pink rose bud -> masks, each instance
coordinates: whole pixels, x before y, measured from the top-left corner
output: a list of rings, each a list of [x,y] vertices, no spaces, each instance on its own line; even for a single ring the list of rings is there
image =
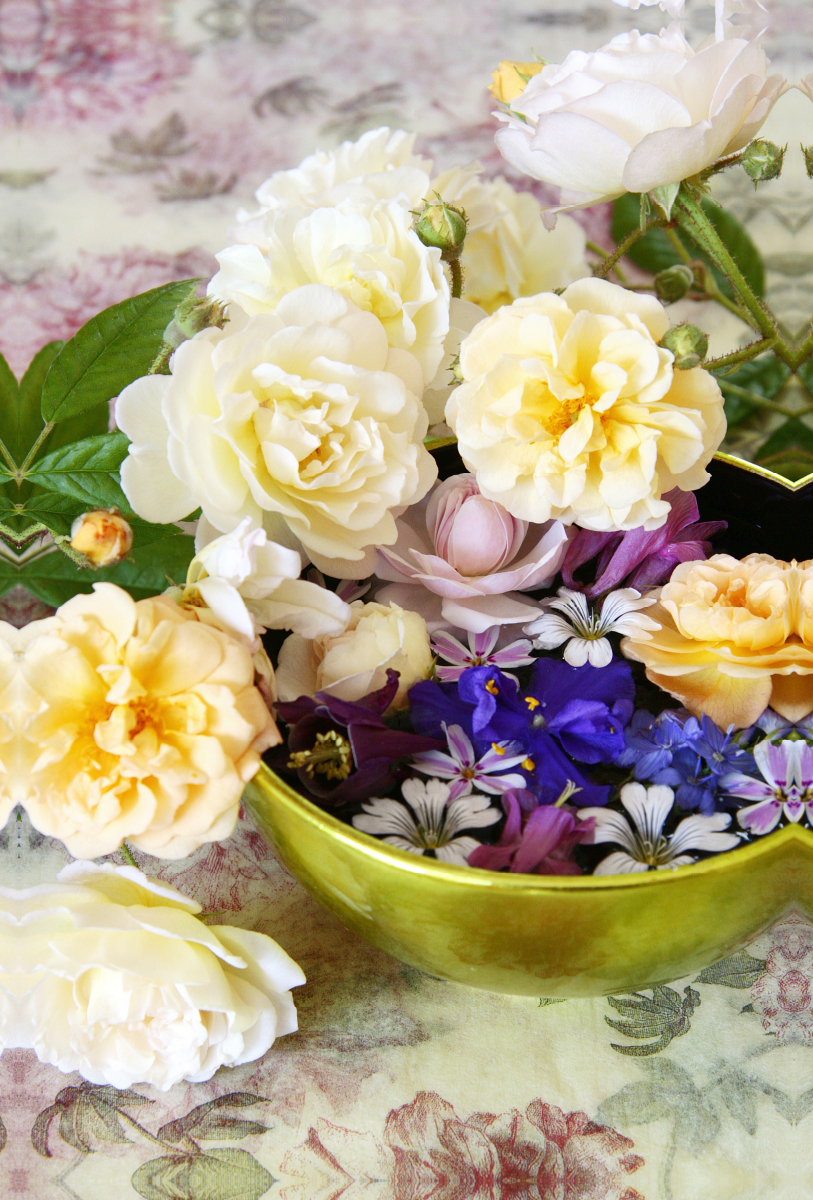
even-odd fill
[[[503,506],[482,496],[473,475],[463,474],[451,477],[438,486],[431,498],[427,510],[427,529],[433,540],[436,554],[447,562],[462,575],[472,577],[487,575],[499,570],[515,559],[528,531],[528,523],[512,517]]]

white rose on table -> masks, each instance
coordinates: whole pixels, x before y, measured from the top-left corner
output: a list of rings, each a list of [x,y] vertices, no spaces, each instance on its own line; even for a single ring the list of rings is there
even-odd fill
[[[310,285],[290,292],[273,312],[249,318],[233,305],[225,329],[207,329],[181,345],[173,356],[171,376],[143,376],[124,390],[116,402],[116,423],[133,441],[121,471],[122,486],[134,510],[146,520],[162,522],[180,519],[198,507],[217,530],[230,533],[247,515],[276,542],[302,548],[320,569],[337,578],[364,578],[373,570],[376,546],[394,544],[397,538],[394,514],[426,494],[437,475],[436,464],[422,444],[429,422],[418,397],[423,386],[420,368],[410,353],[390,348],[382,322],[328,286]]]
[[[481,163],[476,162],[465,168],[453,168],[436,177],[431,183],[431,192],[465,211],[468,222],[461,262],[463,270],[465,299],[478,305],[488,314],[519,297],[561,288],[591,273],[585,255],[586,234],[574,218],[562,217],[552,231],[544,226],[540,202],[530,192],[518,192],[502,177],[483,180]]]
[[[671,508],[662,496],[675,487],[692,492],[709,479],[705,469],[726,432],[723,398],[715,378],[703,369],[673,370],[673,353],[657,345],[669,327],[669,318],[660,302],[603,280],[585,279],[570,285],[561,296],[549,293],[517,300],[480,323],[461,345],[460,364],[464,382],[450,395],[445,418],[458,437],[458,449],[467,468],[475,474],[481,495],[502,505],[515,519],[540,524],[552,519],[598,531],[661,527]]]
[[[407,705],[407,692],[417,681],[428,678],[432,668],[433,660],[426,622],[420,614],[397,606],[357,601],[350,605],[351,615],[347,628],[341,634],[308,640],[294,634],[287,638],[280,650],[276,679],[280,701],[290,701],[322,690],[347,701],[355,701],[386,685],[388,668],[399,672],[399,688],[390,708],[397,709]]]
[[[61,872],[56,883],[9,896],[25,935],[14,941],[15,975],[3,977],[10,988],[21,994],[14,1024],[15,1044],[33,1048],[40,1060],[66,1072],[78,1071],[87,1081],[122,1088],[145,1082],[165,1091],[184,1080],[193,1083],[209,1080],[219,1068],[254,1061],[266,1053],[276,1038],[297,1030],[297,1017],[290,989],[306,983],[302,970],[269,936],[229,926],[206,926],[198,917],[202,907],[162,881],[148,878],[135,868],[73,862]],[[3,941],[11,945],[4,922]]]
[[[233,301],[250,314],[273,312],[288,293],[305,284],[320,283],[335,288],[361,309],[374,314],[382,322],[390,346],[411,351],[421,364],[425,385],[434,378],[441,361],[449,323],[450,291],[438,248],[424,246],[414,231],[411,211],[397,200],[378,200],[368,203],[344,200],[332,207],[269,209],[252,227],[256,242],[228,247],[216,256],[221,268],[208,285],[209,294],[224,302]]]
[[[780,75],[768,75],[768,61],[758,41],[732,37],[707,43],[695,53],[676,22],[656,35],[633,31],[619,35],[594,52],[572,51],[562,64],[545,64],[497,115],[507,126],[496,133],[496,143],[504,158],[520,171],[555,188],[558,196],[548,211],[552,219],[558,211],[594,205],[628,192],[646,192],[693,176],[724,155],[743,148],[757,134],[776,100],[789,85]]]

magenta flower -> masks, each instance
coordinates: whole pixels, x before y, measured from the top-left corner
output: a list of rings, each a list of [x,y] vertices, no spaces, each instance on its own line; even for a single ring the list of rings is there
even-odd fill
[[[507,868],[512,873],[571,875],[581,874],[581,869],[571,858],[577,844],[590,841],[594,824],[592,819],[579,822],[570,811],[556,805],[539,805],[536,795],[526,790],[517,789],[506,792],[501,800],[507,819],[499,841],[494,845],[479,845],[468,857],[469,866],[499,871]],[[567,799],[568,788],[560,799]]]
[[[591,599],[622,585],[642,591],[665,582],[679,562],[706,559],[711,551],[710,538],[727,529],[727,521],[698,522],[699,512],[696,500],[692,493],[674,489],[662,498],[670,502],[671,508],[664,525],[653,531],[637,528],[624,533],[581,530],[568,546],[562,569],[562,577],[567,587],[582,592]],[[595,583],[584,585],[574,579],[574,571],[598,555]]]
[[[495,666],[502,670],[530,665],[534,662],[534,656],[529,654],[533,644],[530,639],[519,639],[499,650],[494,651],[501,631],[498,625],[483,632],[468,634],[468,648],[450,633],[443,631],[436,632],[431,643],[432,649],[438,657],[455,665],[448,667],[436,667],[437,678],[444,683],[457,682],[463,671],[475,666]]]
[[[447,739],[449,754],[434,750],[414,755],[412,762],[413,767],[423,774],[450,781],[450,799],[453,800],[472,792],[475,787],[486,794],[501,794],[511,789],[525,787],[525,777],[520,774],[504,773],[526,760],[526,753],[514,742],[494,742],[489,750],[478,759],[472,743],[460,725],[447,726],[444,721],[443,726]]]
[[[808,821],[813,823],[813,747],[801,741],[784,740],[778,746],[765,739],[754,748],[753,754],[763,779],[756,779],[738,772],[724,775],[720,783],[728,794],[756,802],[738,812],[738,821],[741,826],[758,835],[766,834],[775,828],[783,814],[790,823],[798,823],[806,812]]]
[[[376,576],[392,584],[377,593],[377,600],[421,612],[431,631],[452,626],[472,632],[483,632],[496,625],[526,622],[535,615],[536,607],[518,593],[547,586],[554,580],[564,557],[569,535],[560,521],[534,525],[512,517],[502,505],[481,495],[474,475],[462,474],[450,477],[436,486],[426,504],[414,504],[397,520],[398,539],[394,547],[380,547]]]

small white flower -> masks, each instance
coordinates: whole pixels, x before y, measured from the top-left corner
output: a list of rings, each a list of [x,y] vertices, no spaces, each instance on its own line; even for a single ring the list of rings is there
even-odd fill
[[[461,830],[491,826],[501,818],[502,812],[491,807],[488,797],[478,794],[467,795],[450,801],[451,788],[436,778],[427,780],[409,779],[402,784],[402,794],[408,805],[394,799],[374,798],[363,806],[363,813],[353,818],[353,826],[405,851],[421,856],[431,849],[438,860],[466,866],[468,857],[480,843],[472,837],[458,836]]]
[[[542,602],[548,607],[559,610],[564,616],[548,611],[523,628],[524,632],[535,638],[534,645],[536,649],[553,649],[565,643],[564,660],[576,668],[588,662],[595,667],[606,667],[612,660],[612,647],[606,636],[609,632],[632,635],[638,640],[650,640],[652,631],[660,629],[660,625],[638,611],[655,603],[655,599],[642,597],[638,591],[632,588],[619,589],[608,594],[604,599],[599,613],[592,609],[584,594],[560,587],[557,599]]]
[[[621,788],[620,801],[632,819],[632,825],[622,814],[610,809],[595,807],[581,809],[577,815],[580,819],[594,818],[593,844],[614,843],[624,848],[607,856],[595,869],[594,874],[615,874],[644,872],[654,869],[674,868],[694,862],[696,858],[683,852],[690,849],[718,852],[734,848],[740,841],[739,835],[720,832],[731,824],[730,814],[718,813],[707,816],[693,814],[682,821],[670,836],[663,835],[663,826],[674,804],[674,791],[666,786],[645,787],[639,783],[630,783]]]

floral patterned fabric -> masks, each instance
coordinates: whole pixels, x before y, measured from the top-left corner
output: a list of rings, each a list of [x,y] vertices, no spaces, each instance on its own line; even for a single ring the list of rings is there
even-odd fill
[[[429,978],[368,947],[321,909],[281,867],[246,820],[233,838],[173,864],[137,855],[141,868],[170,880],[223,920],[270,933],[303,966],[309,982],[296,996],[301,1031],[280,1041],[263,1060],[163,1094],[142,1086],[121,1092],[61,1075],[25,1051],[9,1051],[0,1058],[0,1196],[47,1200],[141,1196],[149,1200],[675,1200],[803,1197],[813,1185],[813,1162],[805,1152],[813,1125],[813,927],[794,913],[734,958],[669,985],[599,1000],[556,1002],[485,994]],[[422,147],[444,167],[476,158],[500,170],[485,83],[498,59],[527,59],[529,47],[556,61],[573,45],[596,46],[632,24],[655,28],[658,11],[565,0],[182,0],[0,0],[0,348],[19,373],[43,342],[68,336],[100,307],[171,279],[210,274],[237,205],[251,207],[253,189],[275,169],[293,164],[309,151],[386,123],[420,130]],[[807,183],[788,173],[755,204],[746,178],[724,177],[725,201],[746,223],[767,257],[772,302],[789,322],[807,307],[812,259],[805,240],[813,208]],[[62,847],[36,834],[20,814],[2,832],[0,883],[21,888],[51,878],[67,859]],[[776,2],[766,18],[769,53],[792,79],[811,69],[813,26],[808,12]],[[791,94],[781,112],[782,140],[810,141],[807,102]],[[606,239],[607,212],[579,214],[596,240]],[[699,0],[689,6],[696,33],[710,27],[711,9]],[[39,608],[15,597],[17,621],[41,616]]]

